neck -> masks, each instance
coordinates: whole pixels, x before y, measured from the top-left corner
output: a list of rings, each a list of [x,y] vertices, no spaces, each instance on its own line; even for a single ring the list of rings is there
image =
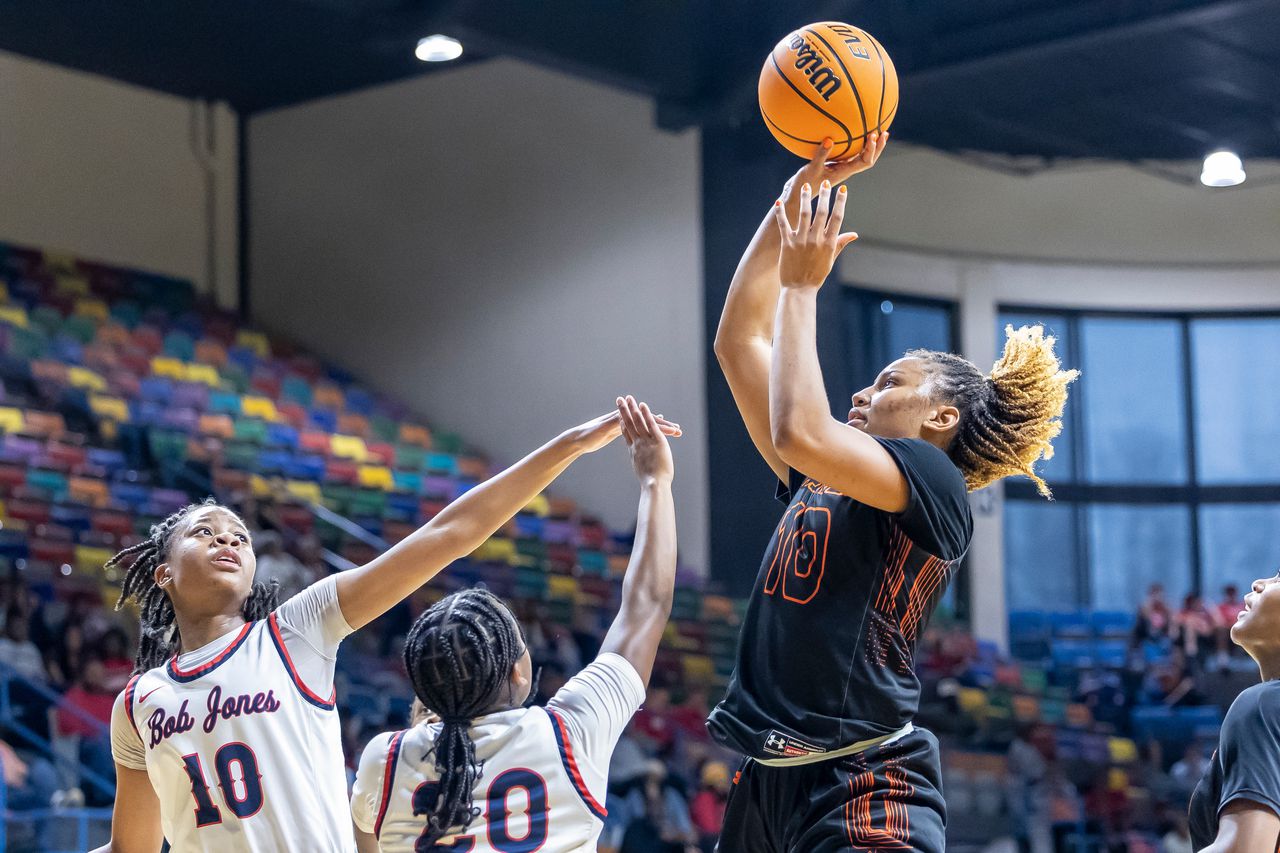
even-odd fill
[[[174,614],[179,633],[179,644],[178,653],[185,653],[202,647],[231,631],[246,624],[243,615],[238,612],[186,618],[179,614]]]
[[[1261,678],[1265,681],[1280,679],[1280,649],[1252,649],[1248,651],[1259,667]]]

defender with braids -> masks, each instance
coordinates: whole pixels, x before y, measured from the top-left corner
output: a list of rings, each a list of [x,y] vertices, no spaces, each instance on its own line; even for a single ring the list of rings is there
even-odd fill
[[[523,708],[532,688],[531,661],[522,631],[511,611],[496,597],[480,588],[459,592],[432,606],[414,625],[405,643],[404,662],[419,701],[440,715],[440,722],[426,722],[372,739],[362,757],[351,801],[360,853],[422,853],[440,851],[564,853],[594,849],[603,824],[608,765],[615,742],[641,702],[672,602],[676,561],[675,520],[670,485],[673,473],[671,454],[658,422],[646,406],[620,397],[618,404],[635,471],[642,485],[635,546],[623,585],[621,609],[602,644],[601,654],[557,692],[545,708]]]
[[[731,285],[716,340],[716,352],[755,446],[782,482],[777,494],[789,504],[765,554],[743,626],[736,668],[725,697],[707,723],[716,740],[747,755],[730,795],[719,849],[726,851],[944,850],[945,815],[936,738],[912,724],[920,693],[912,665],[916,643],[973,535],[966,493],[1013,474],[1027,475],[1048,493],[1033,464],[1050,455],[1073,372],[1061,371],[1049,338],[1039,328],[1009,329],[1004,355],[988,375],[955,354],[913,350],[883,369],[874,384],[856,393],[845,423],[832,418],[816,354],[816,296],[841,250],[857,237],[840,233],[847,193],[831,186],[875,164],[888,135],[871,134],[859,158],[828,165],[825,145],[787,186],[745,253]],[[816,213],[810,197],[819,181]]]
[[[247,527],[233,512],[210,501],[185,508],[153,527],[149,539],[118,554],[108,565],[127,570],[121,597],[140,605],[142,628],[135,675],[116,702],[111,725],[118,788],[107,852],[155,853],[166,840],[174,851],[353,851],[356,845],[348,813],[341,731],[335,706],[334,663],[339,641],[401,601],[449,564],[471,552],[547,486],[577,457],[609,444],[622,431],[616,411],[567,431],[511,468],[466,493],[420,529],[365,566],[325,578],[277,607],[275,587],[254,582],[256,563]],[[664,422],[658,428],[678,435],[677,426]]]

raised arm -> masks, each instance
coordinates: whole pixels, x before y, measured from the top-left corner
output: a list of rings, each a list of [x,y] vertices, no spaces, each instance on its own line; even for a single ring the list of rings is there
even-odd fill
[[[616,411],[566,431],[503,472],[468,491],[421,528],[366,565],[337,575],[337,596],[344,618],[353,629],[362,627],[414,592],[450,563],[468,555],[540,493],[578,457],[606,446],[621,433],[620,416]],[[670,434],[679,435],[679,426],[663,421],[658,428]]]
[[[841,186],[831,207],[832,186],[824,181],[819,191],[816,215],[810,208],[810,185],[801,186],[799,213],[794,227],[781,205],[775,206],[775,215],[782,242],[780,272],[783,284],[777,315],[770,381],[771,438],[784,464],[858,501],[886,511],[901,512],[907,507],[909,485],[889,453],[872,436],[832,418],[817,353],[816,340],[817,292],[829,274],[840,251],[857,237],[853,234],[840,234],[847,194]]]
[[[731,282],[715,340],[715,353],[754,444],[776,475],[784,482],[787,478],[787,468],[774,449],[769,427],[769,375],[775,316],[780,288],[778,269],[780,240],[771,212],[762,221],[742,257]],[[873,165],[888,138],[887,131],[882,138],[872,134],[858,157],[838,163],[826,163],[831,141],[825,139],[812,160],[798,171],[784,187],[780,200],[794,219],[799,211],[799,186],[824,180],[837,184]]]
[[[618,399],[623,435],[630,449],[633,465],[641,487],[635,542],[623,585],[621,607],[602,643],[601,652],[617,653],[628,661],[647,685],[652,672],[657,650],[672,608],[677,557],[675,516],[671,487],[674,469],[670,448],[658,422],[647,406],[629,397]]]

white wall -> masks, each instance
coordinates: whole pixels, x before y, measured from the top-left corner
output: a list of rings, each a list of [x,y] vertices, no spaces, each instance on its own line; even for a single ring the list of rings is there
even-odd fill
[[[706,569],[706,478],[698,138],[694,132],[671,136],[654,128],[650,101],[510,60],[482,63],[251,118],[249,127],[251,302],[255,319],[296,338],[504,461],[512,461],[563,428],[609,408],[618,393],[633,392],[685,426],[689,437],[677,443],[676,493],[683,560],[695,568]],[[634,524],[636,490],[620,449],[571,468],[557,487],[620,529]]]
[[[223,305],[232,305],[236,292],[236,118],[226,106],[208,109],[191,101],[0,52],[0,240],[69,253],[122,266],[139,268],[190,279],[205,290],[213,280]],[[200,134],[211,126],[210,157],[202,161],[194,152],[193,137]]]

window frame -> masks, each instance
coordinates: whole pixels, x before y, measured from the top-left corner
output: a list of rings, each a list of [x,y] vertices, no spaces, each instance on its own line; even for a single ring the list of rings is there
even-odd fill
[[[1050,315],[1063,318],[1076,361],[1081,361],[1081,321],[1094,318],[1176,321],[1180,327],[1182,347],[1180,373],[1185,389],[1182,412],[1188,479],[1184,485],[1092,484],[1085,481],[1085,385],[1079,382],[1071,387],[1072,401],[1065,412],[1071,449],[1071,482],[1048,480],[1055,500],[1075,504],[1076,545],[1080,564],[1079,586],[1084,600],[1076,606],[1088,608],[1093,597],[1092,556],[1089,540],[1087,507],[1091,504],[1184,505],[1190,510],[1189,548],[1191,577],[1187,590],[1204,595],[1204,568],[1201,508],[1207,504],[1280,503],[1280,483],[1206,485],[1200,482],[1197,454],[1199,437],[1196,433],[1193,322],[1203,320],[1280,319],[1280,311],[1206,310],[1158,311],[1154,310],[1068,307],[1010,302],[996,304],[997,329],[1003,328],[1002,316],[1009,313]],[[1041,500],[1030,480],[1010,479],[1003,482],[1005,500]]]

